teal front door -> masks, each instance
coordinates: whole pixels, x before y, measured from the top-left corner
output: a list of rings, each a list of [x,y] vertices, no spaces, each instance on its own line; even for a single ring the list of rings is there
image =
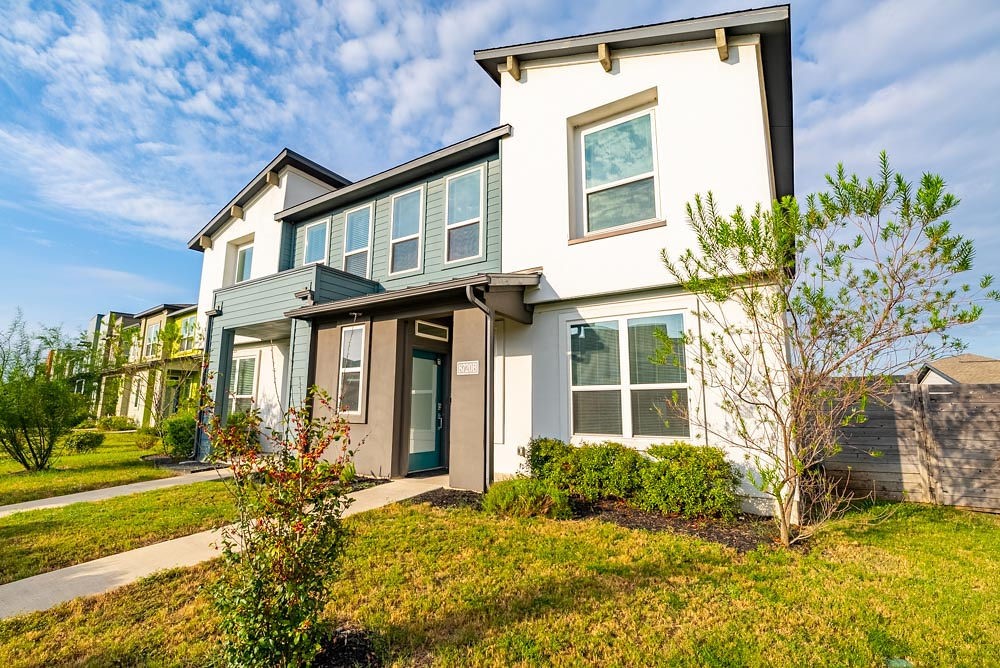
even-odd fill
[[[435,353],[414,349],[412,363],[412,376],[411,387],[408,471],[412,472],[432,469],[442,467],[442,434],[444,426],[443,395],[443,356]]]

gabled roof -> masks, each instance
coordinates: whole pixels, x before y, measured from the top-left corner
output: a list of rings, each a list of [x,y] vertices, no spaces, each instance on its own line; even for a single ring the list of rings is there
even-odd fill
[[[478,50],[474,52],[474,58],[497,84],[501,82],[499,66],[506,63],[507,56],[514,56],[523,64],[535,60],[584,54],[596,54],[598,45],[606,43],[611,51],[655,45],[713,39],[715,28],[724,28],[728,36],[760,34],[764,81],[774,167],[777,196],[794,194],[792,128],[792,96],[790,6],[786,4],[774,6],[560,38]]]
[[[497,151],[500,139],[509,135],[511,131],[510,125],[503,125],[414,159],[331,192],[324,194],[275,214],[275,220],[294,222],[319,215],[334,208],[338,208],[406,184],[432,174]]]
[[[186,310],[197,306],[197,304],[183,303],[185,304],[162,304],[152,307],[134,315],[133,317],[138,320],[147,317],[166,311],[172,314],[178,311]]]
[[[348,179],[289,149],[285,148],[271,161],[228,203],[202,228],[188,241],[188,248],[201,251],[198,241],[202,235],[211,235],[230,219],[229,213],[232,206],[244,206],[266,186],[266,175],[270,172],[279,172],[286,167],[291,166],[335,188],[340,188],[351,183]]]
[[[957,384],[987,384],[1000,383],[1000,360],[976,354],[963,354],[925,363],[917,374],[917,383],[921,382],[929,372],[933,371],[950,381]]]

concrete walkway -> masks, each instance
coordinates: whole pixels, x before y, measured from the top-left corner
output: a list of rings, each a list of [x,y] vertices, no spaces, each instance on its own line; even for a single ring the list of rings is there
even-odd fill
[[[183,474],[171,477],[98,489],[77,493],[0,506],[0,518],[19,512],[60,507],[80,502],[98,501],[131,494],[161,489],[209,480],[215,480],[221,477],[229,477],[232,472],[228,469],[220,469],[193,473]]]
[[[220,556],[213,544],[218,538],[218,530],[210,530],[144,547],[77,565],[27,578],[0,586],[0,618],[46,609],[78,597],[100,594],[130,583],[163,569],[190,566]],[[400,479],[356,492],[353,496],[355,501],[346,512],[345,517],[381,507],[447,485],[448,476]]]

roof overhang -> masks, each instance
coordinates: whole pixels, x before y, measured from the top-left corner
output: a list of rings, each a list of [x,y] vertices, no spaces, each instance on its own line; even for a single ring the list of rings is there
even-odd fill
[[[186,303],[184,304],[160,304],[135,314],[133,317],[138,320],[144,318],[164,312],[170,313],[172,314],[178,311],[187,310],[198,305]]]
[[[479,50],[474,51],[474,58],[496,83],[500,83],[500,66],[506,66],[507,57],[513,57],[522,65],[534,60],[589,54],[597,58],[599,46],[604,44],[610,51],[692,41],[715,39],[715,30],[722,27],[728,36],[760,35],[771,145],[774,163],[776,193],[778,197],[794,194],[792,127],[792,65],[790,5],[775,6],[561,38]]]
[[[210,236],[216,232],[230,219],[233,206],[243,208],[265,187],[269,185],[269,174],[278,173],[287,167],[292,167],[334,188],[340,188],[351,183],[348,179],[289,149],[285,148],[204,226],[188,241],[188,249],[203,251],[199,241],[204,236]]]
[[[275,214],[275,220],[298,222],[376,195],[390,189],[403,186],[439,171],[458,166],[471,160],[498,152],[500,139],[511,134],[510,125],[503,125],[420,157],[331,192],[317,197]]]
[[[301,319],[332,318],[351,314],[381,312],[406,309],[451,299],[464,299],[470,289],[478,289],[487,297],[491,294],[519,292],[521,297],[513,304],[507,305],[509,300],[495,300],[497,312],[523,322],[530,322],[530,309],[523,304],[523,292],[526,288],[538,286],[540,279],[540,273],[495,273],[491,274],[481,274],[445,281],[306,306],[286,312],[285,317]]]

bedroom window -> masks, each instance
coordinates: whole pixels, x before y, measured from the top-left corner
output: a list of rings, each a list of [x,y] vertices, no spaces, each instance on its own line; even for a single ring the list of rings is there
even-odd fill
[[[253,243],[237,247],[235,283],[239,283],[250,279],[251,275],[253,252]]]
[[[419,270],[421,263],[421,239],[423,219],[423,193],[422,188],[418,188],[393,196],[391,202],[391,234],[389,275]]]
[[[578,156],[580,191],[582,195],[584,234],[590,234],[620,227],[651,222],[658,218],[654,113],[648,109],[589,126],[579,131]]]
[[[589,435],[633,437],[689,437],[689,423],[679,406],[687,408],[688,400],[683,317],[680,313],[639,317],[622,317],[575,323],[569,325],[571,369],[570,382],[572,429],[574,435]],[[662,364],[651,361],[660,349],[667,351]]]
[[[303,263],[306,264],[325,262],[327,258],[328,238],[327,234],[328,228],[327,221],[323,221],[306,226],[304,235],[305,241]]]
[[[454,262],[478,257],[482,255],[483,199],[483,170],[481,166],[469,171],[446,179],[446,262]]]
[[[368,204],[361,208],[346,212],[345,226],[343,270],[348,273],[365,278],[369,278],[369,267],[371,227],[371,223],[373,216],[373,204]]]

